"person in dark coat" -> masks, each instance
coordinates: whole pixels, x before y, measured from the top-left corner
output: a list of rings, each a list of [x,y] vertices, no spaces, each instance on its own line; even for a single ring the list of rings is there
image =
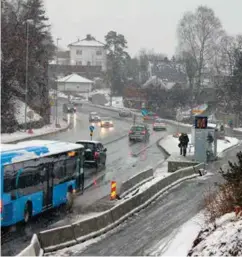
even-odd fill
[[[179,145],[178,145],[180,148],[180,155],[186,156],[187,149],[189,141],[189,138],[187,134],[186,133],[182,133],[179,138]]]

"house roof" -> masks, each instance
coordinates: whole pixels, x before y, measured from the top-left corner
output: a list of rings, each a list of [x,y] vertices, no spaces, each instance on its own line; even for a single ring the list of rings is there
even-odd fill
[[[68,45],[69,46],[87,46],[100,47],[104,47],[105,44],[101,42],[96,40],[95,38],[90,35],[87,35],[85,39],[79,40]]]
[[[90,80],[79,75],[75,73],[68,75],[67,76],[57,80],[57,82],[64,82],[79,83],[92,83],[94,82]]]

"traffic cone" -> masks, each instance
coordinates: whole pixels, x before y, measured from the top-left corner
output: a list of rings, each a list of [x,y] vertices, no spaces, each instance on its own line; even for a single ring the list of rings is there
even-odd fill
[[[113,181],[111,183],[111,189],[110,200],[115,200],[117,196],[116,187],[116,183],[117,182]]]

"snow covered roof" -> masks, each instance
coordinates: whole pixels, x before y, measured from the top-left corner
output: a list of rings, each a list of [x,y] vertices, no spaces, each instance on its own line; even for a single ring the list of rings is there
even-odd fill
[[[104,47],[105,44],[101,42],[96,40],[95,38],[90,35],[87,35],[85,39],[79,40],[75,42],[68,45],[69,46],[87,46],[100,47]]]
[[[57,82],[63,82],[78,83],[94,83],[94,82],[79,75],[75,73],[68,75],[67,76],[57,80]]]

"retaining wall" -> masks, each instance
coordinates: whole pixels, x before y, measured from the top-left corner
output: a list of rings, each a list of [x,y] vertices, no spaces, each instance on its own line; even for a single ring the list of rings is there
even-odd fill
[[[126,192],[130,191],[131,189],[133,190],[135,186],[136,188],[140,186],[140,185],[143,181],[147,181],[148,179],[152,179],[153,177],[153,168],[150,168],[150,169],[143,171],[130,178],[126,181],[122,183],[119,194],[122,195]]]
[[[187,167],[194,166],[200,164],[197,162],[181,161],[168,161],[168,172],[174,172],[180,169]]]

